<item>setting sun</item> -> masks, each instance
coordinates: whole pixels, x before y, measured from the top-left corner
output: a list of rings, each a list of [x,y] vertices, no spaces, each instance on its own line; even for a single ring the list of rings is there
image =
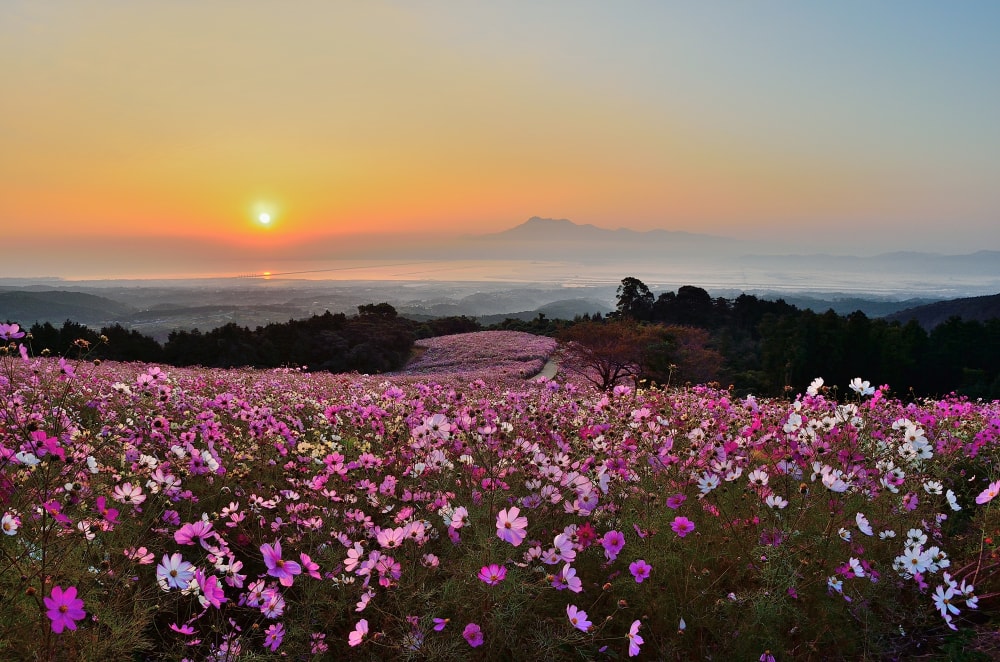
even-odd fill
[[[271,215],[265,212],[258,215],[258,220],[261,224],[266,225],[270,224],[271,220]]]

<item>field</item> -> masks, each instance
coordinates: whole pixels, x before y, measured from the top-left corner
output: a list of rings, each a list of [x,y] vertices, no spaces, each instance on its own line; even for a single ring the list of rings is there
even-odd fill
[[[988,659],[998,591],[1000,404],[959,399],[903,401],[866,382],[814,386],[787,399],[745,399],[705,386],[664,390],[622,385],[603,393],[562,378],[530,380],[555,347],[525,334],[456,337],[431,342],[411,373],[389,376],[310,374],[292,371],[210,370],[31,357],[16,325],[0,325],[0,450],[0,659],[176,660],[353,659],[667,659],[799,660]]]

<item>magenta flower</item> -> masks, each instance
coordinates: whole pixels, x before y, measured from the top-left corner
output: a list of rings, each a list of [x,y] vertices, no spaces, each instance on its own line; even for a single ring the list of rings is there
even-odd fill
[[[53,586],[49,597],[44,598],[44,603],[47,609],[46,615],[50,619],[53,632],[60,634],[66,628],[77,630],[76,621],[84,618],[86,614],[83,600],[77,598],[77,591],[76,587],[71,586],[64,590],[59,586]]]
[[[433,621],[434,624],[433,629],[436,631],[442,631],[447,625],[450,621],[450,619],[444,618],[434,618]]]
[[[592,622],[588,620],[588,616],[586,612],[578,609],[575,605],[568,605],[566,609],[568,618],[571,624],[576,628],[584,632],[588,632],[592,626]]]
[[[361,619],[356,626],[354,630],[350,633],[348,642],[351,647],[356,647],[362,643],[369,630],[369,625],[367,619]]]
[[[465,628],[463,632],[463,636],[472,648],[480,646],[484,643],[482,632],[480,626],[474,623],[469,623]]]
[[[323,579],[319,571],[319,565],[313,561],[310,556],[304,553],[300,553],[301,566],[302,566],[304,573],[315,579]]]
[[[264,646],[272,651],[276,651],[281,644],[285,633],[283,624],[271,624],[265,633]]]
[[[198,584],[201,594],[198,599],[202,606],[206,608],[210,606],[217,608],[221,608],[221,603],[227,601],[223,589],[219,584],[219,578],[215,575],[206,576],[200,569],[195,571],[195,578]]]
[[[627,636],[629,643],[628,653],[629,657],[633,657],[639,654],[641,645],[645,642],[638,632],[641,626],[641,620],[635,620],[632,624],[629,632]]]
[[[680,537],[682,538],[695,529],[695,526],[693,522],[687,518],[682,516],[678,516],[672,521],[671,526],[672,530]]]
[[[523,516],[519,517],[520,510],[516,507],[502,510],[498,513],[496,525],[498,537],[505,541],[510,543],[515,546],[519,546],[526,536],[527,518]]]
[[[189,636],[195,633],[194,627],[189,624],[179,625],[176,623],[171,623],[169,626],[170,629],[182,635]]]
[[[495,585],[504,580],[507,573],[506,567],[495,564],[490,564],[490,565],[482,567],[477,576],[482,581],[491,586]]]
[[[639,559],[629,565],[629,569],[634,578],[637,583],[641,583],[650,576],[651,570],[651,566],[642,559]]]
[[[682,494],[675,494],[667,498],[666,505],[670,508],[675,510],[681,506],[686,500],[686,496]]]
[[[625,539],[623,534],[618,531],[612,530],[605,533],[602,538],[601,543],[604,548],[606,557],[611,561],[615,560],[625,544]]]
[[[295,575],[301,574],[302,570],[301,566],[296,561],[286,561],[281,558],[281,549],[280,542],[276,540],[273,547],[265,543],[260,548],[267,570],[267,574],[278,579],[281,585],[288,587],[292,586]]]
[[[193,523],[186,523],[179,528],[174,534],[174,539],[178,544],[187,545],[195,544],[196,540],[204,547],[206,538],[212,531],[213,525],[209,522],[203,520],[199,520]]]

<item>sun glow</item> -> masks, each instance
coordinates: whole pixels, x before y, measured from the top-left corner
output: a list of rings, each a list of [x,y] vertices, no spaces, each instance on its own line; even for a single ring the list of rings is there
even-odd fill
[[[266,212],[261,212],[263,213],[258,214],[258,220],[261,224],[265,225],[269,225],[272,219],[270,214]]]

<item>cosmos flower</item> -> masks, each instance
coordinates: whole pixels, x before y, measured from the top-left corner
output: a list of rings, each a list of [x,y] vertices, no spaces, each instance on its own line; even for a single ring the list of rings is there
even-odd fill
[[[483,634],[479,625],[474,623],[470,623],[463,629],[463,636],[472,648],[481,646],[484,642]]]
[[[63,589],[59,586],[53,586],[49,597],[45,597],[44,602],[46,609],[46,616],[50,619],[52,631],[59,634],[66,628],[73,630],[77,630],[76,621],[83,619],[86,615],[83,600],[77,598],[77,589],[73,586]]]
[[[527,524],[527,517],[519,516],[520,510],[516,507],[499,511],[497,518],[496,525],[498,537],[516,547],[520,545],[526,536]]]
[[[273,546],[265,543],[260,548],[264,561],[269,576],[276,577],[283,586],[289,587],[293,585],[295,575],[301,574],[302,570],[300,564],[294,561],[286,561],[281,558],[281,550],[280,541],[276,541]]]
[[[631,626],[628,634],[626,635],[628,640],[628,653],[629,657],[633,657],[639,654],[641,645],[645,642],[638,632],[641,626],[641,620],[635,620]]]
[[[361,619],[357,624],[354,630],[350,632],[348,642],[351,647],[355,647],[361,644],[369,631],[369,625],[367,619]]]
[[[605,551],[606,557],[611,561],[615,560],[625,544],[625,540],[624,536],[620,531],[612,530],[605,533],[602,538],[601,543]]]
[[[477,576],[483,582],[491,586],[498,584],[506,577],[507,571],[506,567],[495,564],[490,564],[481,568]]]
[[[584,632],[589,631],[593,624],[589,620],[586,612],[578,609],[575,605],[568,605],[566,609],[568,618],[571,624],[576,628]]]
[[[651,566],[642,559],[639,559],[629,565],[629,569],[634,578],[637,583],[641,583],[650,576],[651,570]]]
[[[682,538],[684,537],[695,529],[695,524],[686,517],[680,516],[674,519],[671,524],[671,528],[678,536]]]
[[[168,591],[174,588],[183,589],[187,588],[194,576],[193,564],[184,560],[180,553],[174,553],[168,557],[165,553],[156,569],[157,581],[163,590]]]

